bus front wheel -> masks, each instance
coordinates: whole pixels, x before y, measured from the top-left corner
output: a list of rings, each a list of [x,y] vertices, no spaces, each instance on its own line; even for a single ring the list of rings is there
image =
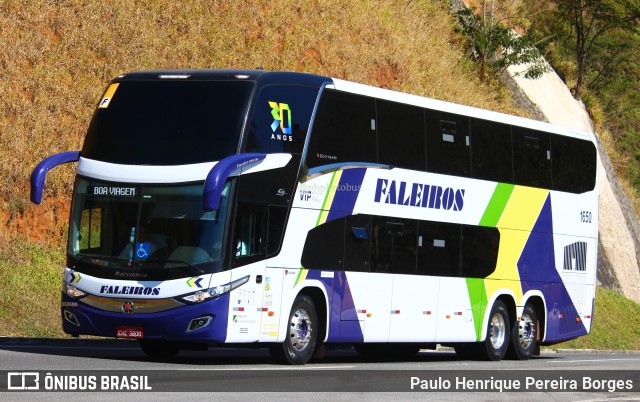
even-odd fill
[[[307,363],[312,356],[316,348],[318,323],[317,314],[312,300],[304,294],[296,298],[294,302],[289,316],[287,334],[283,343],[274,345],[271,349],[272,355],[280,362],[297,365],[302,365]]]

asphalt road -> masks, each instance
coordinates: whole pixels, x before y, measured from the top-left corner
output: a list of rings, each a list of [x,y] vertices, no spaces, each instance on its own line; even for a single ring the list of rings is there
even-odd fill
[[[544,353],[525,362],[504,360],[500,362],[458,360],[455,353],[447,351],[422,351],[414,358],[398,361],[364,359],[348,347],[328,349],[323,359],[301,366],[289,366],[276,364],[265,349],[230,349],[212,348],[207,351],[183,351],[175,358],[163,361],[150,361],[133,341],[73,340],[57,341],[0,339],[0,400],[7,396],[12,400],[31,400],[50,399],[50,393],[18,391],[7,393],[8,373],[40,372],[41,385],[47,372],[58,378],[68,376],[82,378],[109,376],[115,374],[129,378],[146,376],[147,387],[153,390],[136,394],[136,400],[170,400],[210,396],[232,400],[254,400],[269,395],[277,395],[279,400],[299,399],[302,395],[305,400],[403,400],[428,398],[432,400],[534,400],[640,400],[640,375],[640,354],[619,352],[580,352]],[[67,400],[102,400],[127,395],[120,392],[64,392],[54,394]],[[573,378],[581,385],[585,375],[593,379],[592,387],[600,387],[599,391],[576,392],[571,389]],[[133,384],[111,384],[110,391],[136,389]],[[473,392],[459,393],[460,386],[475,388]],[[532,382],[526,389],[533,392],[522,392],[530,378]],[[629,383],[633,382],[634,392],[627,390]],[[463,383],[467,380],[474,380],[468,386]],[[623,381],[616,385],[612,379]]]

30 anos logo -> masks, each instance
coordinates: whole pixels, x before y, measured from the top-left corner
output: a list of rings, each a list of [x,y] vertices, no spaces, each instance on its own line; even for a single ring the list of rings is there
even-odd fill
[[[291,109],[288,104],[269,101],[267,102],[271,108],[271,115],[274,120],[271,126],[272,131],[271,140],[292,141],[292,114]],[[278,132],[278,127],[281,129]]]

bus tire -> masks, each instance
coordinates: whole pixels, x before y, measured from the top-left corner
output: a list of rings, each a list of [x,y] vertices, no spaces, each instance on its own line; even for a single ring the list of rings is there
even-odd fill
[[[180,347],[176,344],[168,342],[156,340],[146,339],[140,339],[139,344],[143,352],[149,357],[153,359],[166,359],[171,358],[177,355],[180,351]]]
[[[521,320],[516,320],[511,331],[510,342],[507,357],[511,359],[520,360],[528,360],[533,354],[537,347],[537,331],[538,325],[536,311],[531,305],[527,303],[524,308],[521,316]]]
[[[480,359],[485,360],[498,361],[505,357],[509,345],[510,325],[508,311],[504,303],[500,300],[496,300],[491,310],[488,323],[485,341],[475,344],[476,353],[473,353]]]
[[[300,295],[295,299],[289,316],[287,334],[283,343],[274,345],[271,349],[272,356],[277,360],[283,363],[297,365],[303,365],[307,363],[313,355],[316,348],[318,323],[317,313],[312,300],[308,297],[304,295]]]

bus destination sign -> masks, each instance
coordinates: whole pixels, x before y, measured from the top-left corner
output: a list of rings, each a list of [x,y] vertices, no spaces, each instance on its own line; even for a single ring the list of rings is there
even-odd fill
[[[100,196],[125,197],[136,197],[136,187],[106,186],[89,186],[87,191],[89,195]]]

